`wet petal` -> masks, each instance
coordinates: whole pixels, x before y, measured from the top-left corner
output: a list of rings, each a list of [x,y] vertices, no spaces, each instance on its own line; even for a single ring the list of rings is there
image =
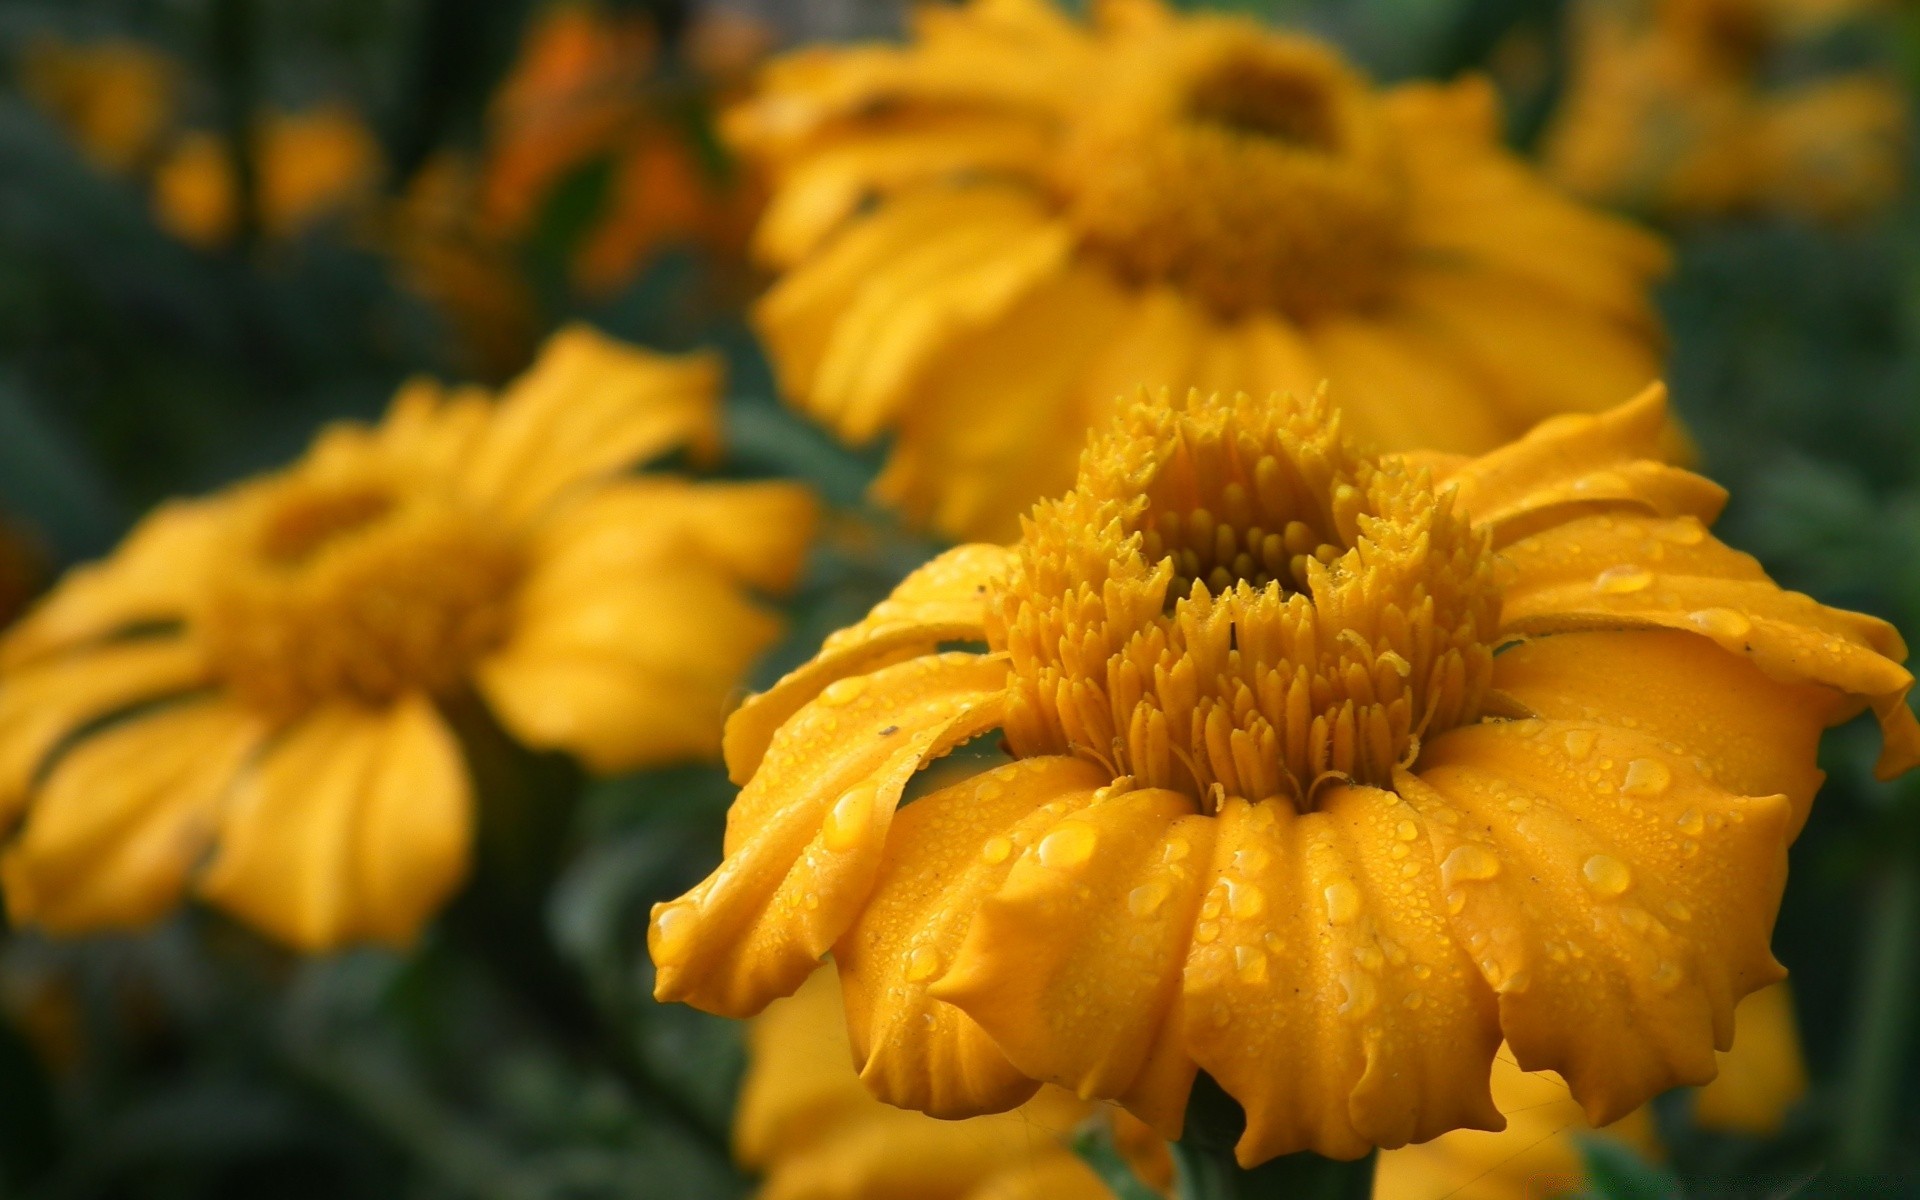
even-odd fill
[[[1012,1066],[987,1034],[960,1009],[927,995],[930,987],[952,962],[982,902],[996,891],[1021,854],[1066,814],[1084,808],[1107,780],[1101,771],[1076,758],[1044,757],[1002,766],[917,800],[897,813],[888,835],[885,860],[860,919],[835,945],[856,1064],[869,1089],[888,1103],[948,1118],[1003,1111],[1028,1099],[1038,1084]]]
[[[188,876],[211,839],[222,798],[263,735],[261,726],[237,708],[216,700],[194,700],[132,718],[90,736],[57,761],[38,794],[20,836],[6,851],[3,870],[9,914],[16,922],[66,932],[145,925],[161,917],[178,902]]]
[[[917,659],[849,680],[847,691],[821,693],[778,729],[757,771],[729,811],[725,861],[686,897],[654,908],[649,943],[657,965],[656,997],[683,1000],[722,1015],[747,1016],[799,985],[855,919],[872,888],[900,792],[921,766],[1000,723],[1006,669],[1003,657],[954,653]]]
[[[197,647],[187,640],[171,637],[111,642],[89,651],[29,664],[9,673],[0,689],[0,828],[10,824],[28,796],[30,786],[50,751],[82,725],[140,702],[186,691],[205,681],[209,671]]]
[[[1249,1125],[1236,1153],[1245,1165],[1302,1149],[1345,1159],[1460,1127],[1498,1128],[1500,1121],[1484,1082],[1498,1039],[1491,996],[1447,928],[1438,872],[1423,847],[1423,819],[1389,792],[1346,786],[1326,794],[1319,809],[1302,816],[1285,804],[1231,800],[1221,810],[1212,866],[1219,880],[1202,907],[1186,969],[1187,1039],[1197,1061],[1246,1109]]]
[[[955,547],[915,570],[860,622],[830,635],[813,659],[788,674],[766,691],[749,697],[726,723],[725,760],[734,783],[743,784],[753,775],[775,733],[790,717],[834,681],[930,652],[941,642],[985,641],[985,600],[988,583],[1004,571],[1011,554],[1005,547],[978,544]]]
[[[1557,522],[1598,509],[1638,511],[1664,516],[1690,515],[1711,522],[1725,502],[1725,490],[1705,480],[1657,463],[1669,435],[1665,388],[1656,384],[1630,402],[1600,414],[1560,416],[1541,423],[1522,438],[1468,462],[1455,471],[1436,475],[1436,483],[1455,486],[1458,506],[1480,527],[1492,531],[1498,546]]]
[[[1767,947],[1785,878],[1791,807],[1784,796],[1744,798],[1708,781],[1691,762],[1645,734],[1578,721],[1486,722],[1449,731],[1426,745],[1416,776],[1402,771],[1396,787],[1426,817],[1456,935],[1500,997],[1501,1026],[1522,1067],[1562,1073],[1595,1124],[1613,1120],[1670,1086],[1712,1078],[1714,1046],[1730,1039],[1734,1004],[1746,993],[1783,975]]]
[[[1774,584],[1755,560],[1720,543],[1689,517],[1667,520],[1637,516],[1586,517],[1514,544],[1506,552],[1515,577],[1503,596],[1502,620],[1504,633],[1550,633],[1607,628],[1673,628],[1704,635],[1732,653],[1744,655],[1773,680],[1818,683],[1867,700],[1880,718],[1885,744],[1878,770],[1887,778],[1920,761],[1920,727],[1905,701],[1914,679],[1902,665],[1907,649],[1894,627],[1872,616],[1831,608]]]
[[[1504,651],[1494,661],[1494,686],[1518,701],[1535,716],[1636,729],[1710,765],[1707,775],[1731,791],[1746,795],[1786,794],[1794,806],[1796,834],[1825,775],[1815,764],[1821,731],[1850,712],[1840,693],[1818,685],[1772,681],[1745,657],[1729,654],[1707,638],[1675,631],[1639,630],[1563,634],[1529,640]]]
[[[1195,1068],[1181,1043],[1180,972],[1204,883],[1213,830],[1211,820],[1196,815],[1193,801],[1169,790],[1145,789],[1099,799],[1091,807],[1060,819],[1020,855],[999,890],[981,905],[963,945],[931,994],[960,1008],[980,1024],[1022,1072],[1072,1089],[1083,1096],[1118,1100],[1169,1137],[1178,1135]]]
[[[340,704],[314,712],[296,724],[237,785],[233,799],[222,818],[219,851],[201,881],[200,891],[210,900],[296,948],[313,952],[365,938],[399,946],[409,943],[465,875],[471,822],[472,792],[459,747],[429,700],[414,696],[381,711]]]

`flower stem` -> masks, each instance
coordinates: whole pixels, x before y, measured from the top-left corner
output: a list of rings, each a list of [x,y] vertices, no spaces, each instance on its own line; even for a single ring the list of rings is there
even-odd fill
[[[1349,1162],[1330,1159],[1308,1152],[1276,1158],[1251,1169],[1240,1168],[1232,1149],[1244,1126],[1244,1114],[1209,1076],[1199,1076],[1188,1108],[1185,1135],[1171,1147],[1180,1200],[1368,1200],[1372,1193],[1375,1155]]]
[[[1850,1173],[1864,1175],[1884,1168],[1901,1081],[1911,1052],[1916,1013],[1912,993],[1920,972],[1920,839],[1910,834],[1887,866],[1871,910],[1856,1037],[1850,1050],[1836,1153],[1839,1167]]]

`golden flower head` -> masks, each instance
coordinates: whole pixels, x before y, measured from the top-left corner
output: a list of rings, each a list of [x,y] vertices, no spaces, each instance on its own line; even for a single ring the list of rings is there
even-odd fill
[[[1074,448],[1137,385],[1307,393],[1330,376],[1355,432],[1384,447],[1485,451],[1554,412],[1601,409],[1656,377],[1658,331],[1647,288],[1666,262],[1658,241],[1565,200],[1502,148],[1493,95],[1484,81],[1375,89],[1322,43],[1234,16],[1175,14],[1152,0],[1104,2],[1084,25],[1040,0],[976,0],[960,8],[922,11],[909,46],[803,50],[771,65],[757,94],[728,114],[728,136],[773,188],[756,246],[781,275],[755,312],[785,393],[852,442],[895,436],[880,494],[949,533],[1005,537],[1033,500],[1071,486]]]
[[[727,694],[778,626],[745,589],[780,589],[794,579],[812,520],[809,495],[790,484],[703,484],[629,469],[682,446],[707,453],[717,440],[716,362],[655,356],[578,327],[554,336],[533,367],[496,400],[478,389],[409,382],[378,426],[335,425],[293,466],[202,500],[168,503],[142,522],[109,560],[75,570],[0,643],[0,814],[26,819],[0,863],[11,918],[61,932],[145,923],[167,912],[187,886],[285,942],[310,950],[362,938],[407,942],[465,873],[473,789],[442,705],[477,693],[512,734],[534,748],[568,750],[601,771],[711,754]]]
[[[1588,0],[1574,8],[1574,60],[1568,91],[1546,141],[1547,170],[1567,188],[1589,198],[1684,218],[1766,210],[1837,222],[1883,210],[1901,190],[1908,137],[1907,97],[1893,76],[1867,69],[1811,77],[1778,69],[1796,57],[1796,47],[1866,14],[1874,3],[1765,0],[1668,0],[1619,3]]]
[[[798,986],[829,950],[838,962],[860,1075],[884,1100],[948,1117],[1013,1107],[1044,1081],[1121,1103],[1169,1137],[1177,1134],[1195,1071],[1209,1072],[1247,1111],[1243,1162],[1303,1149],[1343,1157],[1503,1122],[1488,1092],[1489,1063],[1504,1037],[1522,1069],[1559,1071],[1592,1120],[1612,1121],[1666,1087],[1710,1079],[1738,998],[1782,975],[1767,946],[1791,842],[1821,780],[1814,754],[1821,729],[1871,704],[1885,729],[1884,773],[1920,759],[1902,642],[1887,624],[1786,592],[1707,531],[1726,497],[1710,482],[1653,458],[1667,420],[1659,390],[1604,415],[1560,417],[1488,456],[1380,456],[1359,448],[1325,400],[1144,399],[1091,446],[1072,492],[1037,507],[1016,547],[967,545],[943,555],[728,722],[726,758],[743,789],[729,816],[725,862],[687,896],[656,908],[650,937],[661,997],[744,1015]],[[903,787],[930,759],[997,729],[1015,760],[899,807]]]
[[[794,996],[777,1001],[754,1021],[749,1034],[749,1059],[734,1124],[735,1157],[764,1178],[757,1200],[882,1200],[887,1197],[956,1200],[1110,1200],[1112,1194],[1068,1146],[1068,1138],[1095,1113],[1094,1106],[1057,1088],[1044,1088],[1016,1110],[953,1122],[885,1105],[868,1093],[854,1072],[833,970],[818,971]],[[1171,1162],[1157,1137],[1122,1111],[1099,1115],[1112,1121],[1115,1139],[1141,1176],[1163,1187],[1171,1178]]]

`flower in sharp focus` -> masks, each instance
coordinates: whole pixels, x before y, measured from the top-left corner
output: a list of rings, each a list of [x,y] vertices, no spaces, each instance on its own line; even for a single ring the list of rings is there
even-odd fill
[[[1549,1196],[1591,1194],[1576,1138],[1596,1134],[1562,1082],[1552,1075],[1522,1073],[1507,1054],[1495,1058],[1492,1080],[1494,1098],[1508,1122],[1503,1131],[1457,1130],[1423,1144],[1385,1152],[1379,1160],[1373,1200],[1544,1200]],[[1718,1055],[1719,1075],[1695,1097],[1694,1116],[1699,1126],[1768,1136],[1778,1131],[1788,1110],[1805,1092],[1806,1081],[1787,983],[1779,983],[1750,994],[1737,1007],[1734,1047]],[[1599,1131],[1649,1157],[1659,1158],[1663,1150],[1648,1109],[1641,1108]]]
[[[330,426],[293,466],[200,500],[167,503],[144,520],[108,560],[72,571],[0,644],[0,814],[24,820],[0,862],[10,918],[61,933],[140,924],[164,915],[188,887],[275,937],[310,950],[358,939],[407,942],[464,875],[473,814],[470,775],[440,705],[477,692],[508,731],[533,748],[566,750],[601,771],[712,754],[728,694],[779,624],[747,591],[785,588],[796,574],[813,515],[808,493],[787,483],[705,484],[630,469],[681,447],[708,453],[718,438],[715,361],[652,355],[579,327],[554,336],[532,368],[499,396],[417,380],[405,386],[380,424]]]
[[[1307,392],[1331,377],[1355,431],[1389,449],[1489,450],[1552,413],[1599,410],[1656,378],[1659,335],[1647,288],[1667,256],[1649,235],[1565,199],[1502,147],[1494,94],[1483,80],[1374,90],[1324,44],[1236,17],[1177,15],[1151,0],[1104,3],[1088,27],[1039,0],[977,0],[960,8],[921,10],[910,46],[804,50],[772,64],[757,95],[728,115],[730,141],[770,176],[772,192],[756,248],[782,275],[755,310],[785,393],[852,443],[892,432],[893,452],[877,490],[916,517],[959,537],[1007,538],[1031,502],[1069,487],[1082,437],[1137,385]]]
[[[833,970],[818,971],[794,996],[776,1002],[755,1020],[749,1036],[750,1059],[735,1120],[735,1157],[764,1177],[758,1200],[1108,1200],[1111,1194],[1066,1144],[1094,1107],[1059,1089],[1045,1088],[1016,1110],[953,1123],[883,1104],[869,1094],[854,1072]],[[1157,1138],[1122,1112],[1114,1111],[1115,1134],[1141,1174],[1163,1187],[1170,1181],[1171,1164]]]
[[[947,1117],[1008,1109],[1045,1081],[1123,1104],[1167,1137],[1177,1134],[1195,1070],[1206,1069],[1247,1111],[1243,1163],[1304,1149],[1340,1158],[1503,1122],[1488,1091],[1489,1064],[1503,1037],[1523,1069],[1557,1071],[1595,1123],[1612,1121],[1667,1087],[1711,1079],[1739,998],[1783,975],[1767,946],[1792,841],[1821,779],[1814,753],[1821,729],[1871,705],[1885,730],[1884,774],[1920,759],[1902,642],[1887,623],[1787,592],[1707,531],[1726,496],[1715,484],[1653,458],[1667,419],[1659,389],[1602,416],[1562,416],[1487,456],[1377,456],[1358,449],[1327,401],[1143,400],[1087,450],[1073,491],[1036,507],[1017,546],[962,545],[907,578],[889,599],[728,721],[726,759],[742,790],[729,815],[723,865],[684,897],[655,908],[650,936],[659,997],[743,1015],[798,987],[828,950],[838,963],[860,1076],[885,1100]],[[996,729],[1016,760],[898,808],[903,785],[931,759]]]
[[[1908,129],[1906,96],[1893,75],[1868,69],[1813,76],[1779,69],[1838,26],[1872,17],[1875,5],[1736,0],[1585,0],[1573,10],[1573,66],[1568,91],[1546,140],[1547,171],[1572,191],[1595,200],[1681,217],[1770,210],[1835,222],[1883,210],[1902,186]]]

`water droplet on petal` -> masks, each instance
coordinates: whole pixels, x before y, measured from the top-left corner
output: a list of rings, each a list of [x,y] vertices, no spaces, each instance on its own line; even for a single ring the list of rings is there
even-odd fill
[[[1683,977],[1683,972],[1674,962],[1663,960],[1658,964],[1651,977],[1654,986],[1663,991],[1670,991],[1679,985]]]
[[[1165,880],[1155,880],[1131,889],[1128,895],[1128,909],[1135,917],[1142,918],[1149,917],[1160,909],[1171,894],[1171,886]]]
[[[1581,868],[1590,888],[1597,894],[1606,897],[1618,896],[1626,892],[1633,882],[1630,868],[1618,859],[1604,854],[1596,854],[1588,858]]]
[[[1592,729],[1577,729],[1568,732],[1563,741],[1569,755],[1577,761],[1586,759],[1593,751],[1598,736]]]
[[[1498,875],[1500,870],[1499,860],[1483,847],[1470,843],[1457,846],[1440,865],[1443,884],[1450,887],[1460,881],[1479,881],[1492,879]]]
[[[1180,861],[1186,858],[1190,852],[1191,848],[1187,840],[1176,838],[1168,842],[1162,854],[1162,862],[1170,864]]]
[[[1640,797],[1654,797],[1664,793],[1672,783],[1672,771],[1664,762],[1650,758],[1633,759],[1628,765],[1622,789],[1625,794]]]
[[[1407,820],[1401,820],[1395,828],[1395,836],[1399,841],[1408,842],[1416,840],[1419,832],[1414,822]]]
[[[1258,916],[1265,908],[1265,894],[1257,885],[1229,879],[1226,883],[1227,905],[1229,913],[1236,919],[1246,920]]]
[[[904,974],[907,982],[922,982],[930,978],[938,972],[940,967],[939,955],[932,947],[921,945],[911,950],[907,957]]]
[[[1328,921],[1335,925],[1344,925],[1353,921],[1359,914],[1361,907],[1361,897],[1357,888],[1351,882],[1339,881],[1326,886],[1323,894]]]
[[[1097,842],[1097,835],[1094,829],[1082,822],[1066,821],[1057,826],[1042,839],[1038,848],[1038,858],[1043,865],[1057,869],[1069,869],[1085,863],[1091,857]]]
[[[1705,830],[1705,820],[1699,809],[1690,807],[1676,818],[1676,823],[1683,832],[1692,836],[1697,836]]]
[[[1268,960],[1266,954],[1260,948],[1250,945],[1236,946],[1234,953],[1237,975],[1244,983],[1263,983],[1267,980],[1268,970]]]
[[[1705,634],[1716,639],[1736,640],[1744,637],[1751,632],[1752,626],[1750,619],[1736,610],[1716,607],[1695,611],[1688,614],[1688,621]]]
[[[1445,897],[1448,914],[1457,916],[1463,911],[1466,904],[1466,897],[1464,892],[1456,888],[1446,892]]]
[[[988,839],[982,846],[982,857],[988,864],[998,864],[1004,862],[1011,854],[1013,847],[1011,840],[1005,836],[997,835]]]
[[[858,698],[867,688],[868,682],[865,676],[852,676],[835,681],[822,690],[819,696],[820,701],[829,706],[843,706]]]
[[[1202,921],[1195,926],[1195,939],[1203,944],[1211,943],[1218,938],[1220,930],[1218,923],[1214,921]]]
[[[877,790],[873,784],[861,784],[849,789],[841,795],[827,815],[823,827],[823,842],[828,849],[838,852],[851,849],[861,842],[871,822]]]
[[[1610,595],[1626,595],[1644,590],[1652,585],[1654,577],[1650,571],[1637,564],[1620,564],[1603,570],[1594,580],[1594,589],[1600,593]]]
[[[650,939],[652,956],[657,965],[665,967],[681,964],[689,956],[700,922],[695,904],[683,901],[667,905],[653,919]]]

